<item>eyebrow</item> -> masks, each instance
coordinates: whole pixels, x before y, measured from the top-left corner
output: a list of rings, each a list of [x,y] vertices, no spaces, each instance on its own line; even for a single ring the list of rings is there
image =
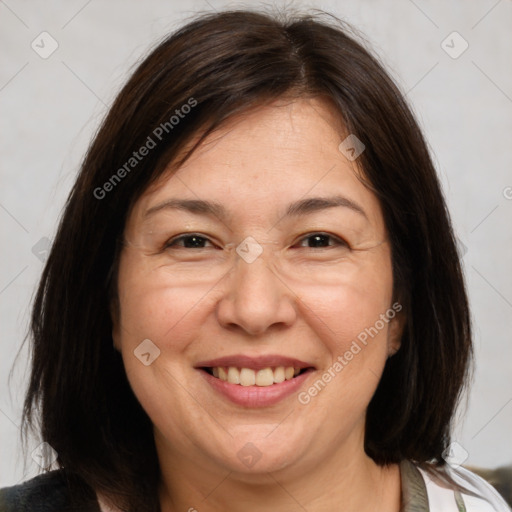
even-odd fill
[[[326,197],[315,197],[303,199],[290,204],[288,206],[284,217],[292,217],[302,216],[326,209],[336,207],[344,207],[356,212],[364,217],[368,220],[368,216],[362,207],[357,203],[352,200],[340,195]],[[166,209],[175,209],[187,211],[194,214],[213,216],[223,220],[227,218],[228,214],[224,206],[218,203],[203,200],[185,199],[169,199],[148,209],[144,215],[145,219],[159,211]]]

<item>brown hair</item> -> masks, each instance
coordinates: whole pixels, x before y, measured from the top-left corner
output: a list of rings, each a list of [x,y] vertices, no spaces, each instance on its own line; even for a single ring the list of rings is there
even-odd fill
[[[84,481],[92,488],[108,492],[129,510],[157,510],[158,464],[150,421],[130,389],[121,357],[112,345],[110,307],[115,296],[119,243],[130,207],[197,133],[203,135],[176,165],[182,164],[206,136],[230,117],[284,96],[327,98],[336,109],[347,131],[356,135],[367,147],[358,159],[367,182],[380,201],[391,244],[395,299],[401,302],[407,319],[399,352],[389,360],[367,412],[365,450],[379,465],[407,460],[443,466],[443,453],[449,443],[451,420],[465,382],[472,349],[468,303],[454,237],[440,184],[420,130],[401,92],[348,25],[327,14],[273,15],[249,10],[202,14],[163,41],[143,60],[115,100],[88,151],[67,203],[35,298],[31,325],[33,354],[30,381],[24,405],[25,431],[34,425],[36,413],[40,413],[41,435],[59,454],[58,462],[73,482]],[[126,164],[151,136],[157,143],[142,159]],[[176,109],[184,115],[175,123]]]

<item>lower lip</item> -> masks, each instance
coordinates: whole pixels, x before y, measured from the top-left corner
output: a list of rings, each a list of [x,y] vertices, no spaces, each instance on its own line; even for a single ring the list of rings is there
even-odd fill
[[[218,392],[236,404],[241,406],[254,408],[270,406],[275,404],[297,391],[304,382],[311,374],[313,370],[308,370],[290,380],[286,380],[281,383],[275,384],[268,386],[244,386],[227,382],[217,378],[202,370],[198,370],[212,387]]]

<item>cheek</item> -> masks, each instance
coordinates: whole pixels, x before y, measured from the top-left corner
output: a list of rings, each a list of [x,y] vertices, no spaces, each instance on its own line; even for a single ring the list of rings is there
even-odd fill
[[[165,397],[165,404],[177,411],[177,415],[185,417],[191,414],[181,409],[189,404],[187,396],[179,382],[185,382],[187,365],[182,363],[187,359],[188,350],[199,337],[199,331],[203,323],[201,316],[205,287],[178,285],[157,271],[145,271],[144,266],[128,259],[120,265],[118,284],[120,308],[119,343],[126,373],[131,386],[139,402],[153,421],[158,424],[166,424],[169,431],[174,427],[165,416],[166,409],[162,408],[162,398]],[[149,353],[149,357],[145,360],[143,355]]]
[[[392,303],[392,274],[391,261],[387,254],[379,258],[369,259],[354,266],[331,286],[313,287],[303,291],[301,300],[305,305],[303,315],[329,355],[315,381],[299,395],[299,403],[312,408],[320,414],[327,406],[330,411],[324,426],[341,432],[353,427],[354,421],[363,421],[365,412],[379,382],[387,357],[387,338],[390,321],[396,315]]]
[[[176,284],[157,271],[145,271],[128,264],[120,267],[119,290],[120,312],[120,339],[123,349],[132,349],[144,339],[151,339],[159,348],[176,352],[182,350],[186,344],[183,334],[187,333],[192,334],[195,328],[199,327],[201,323],[195,317],[200,311],[201,300],[205,293],[204,286]]]
[[[364,341],[365,335],[369,337],[369,331],[374,335],[370,338],[385,340],[387,332],[388,322],[380,320],[391,308],[393,284],[391,262],[386,250],[379,255],[369,255],[349,265],[329,284],[301,286],[296,283],[300,300],[304,305],[303,313],[314,330],[329,348],[332,355],[343,353],[348,350],[352,342],[359,338]],[[378,332],[375,334],[375,325]]]

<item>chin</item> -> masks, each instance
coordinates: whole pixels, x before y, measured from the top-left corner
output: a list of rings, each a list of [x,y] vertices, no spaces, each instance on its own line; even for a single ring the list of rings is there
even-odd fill
[[[254,482],[254,477],[258,475],[265,475],[270,472],[275,472],[280,471],[293,465],[304,458],[304,448],[305,444],[304,439],[291,439],[289,435],[276,435],[272,439],[272,432],[269,437],[268,433],[273,431],[270,429],[262,435],[241,435],[230,443],[229,451],[225,452],[225,457],[224,465],[231,471],[252,477],[250,482]],[[268,484],[268,475],[265,480]]]

